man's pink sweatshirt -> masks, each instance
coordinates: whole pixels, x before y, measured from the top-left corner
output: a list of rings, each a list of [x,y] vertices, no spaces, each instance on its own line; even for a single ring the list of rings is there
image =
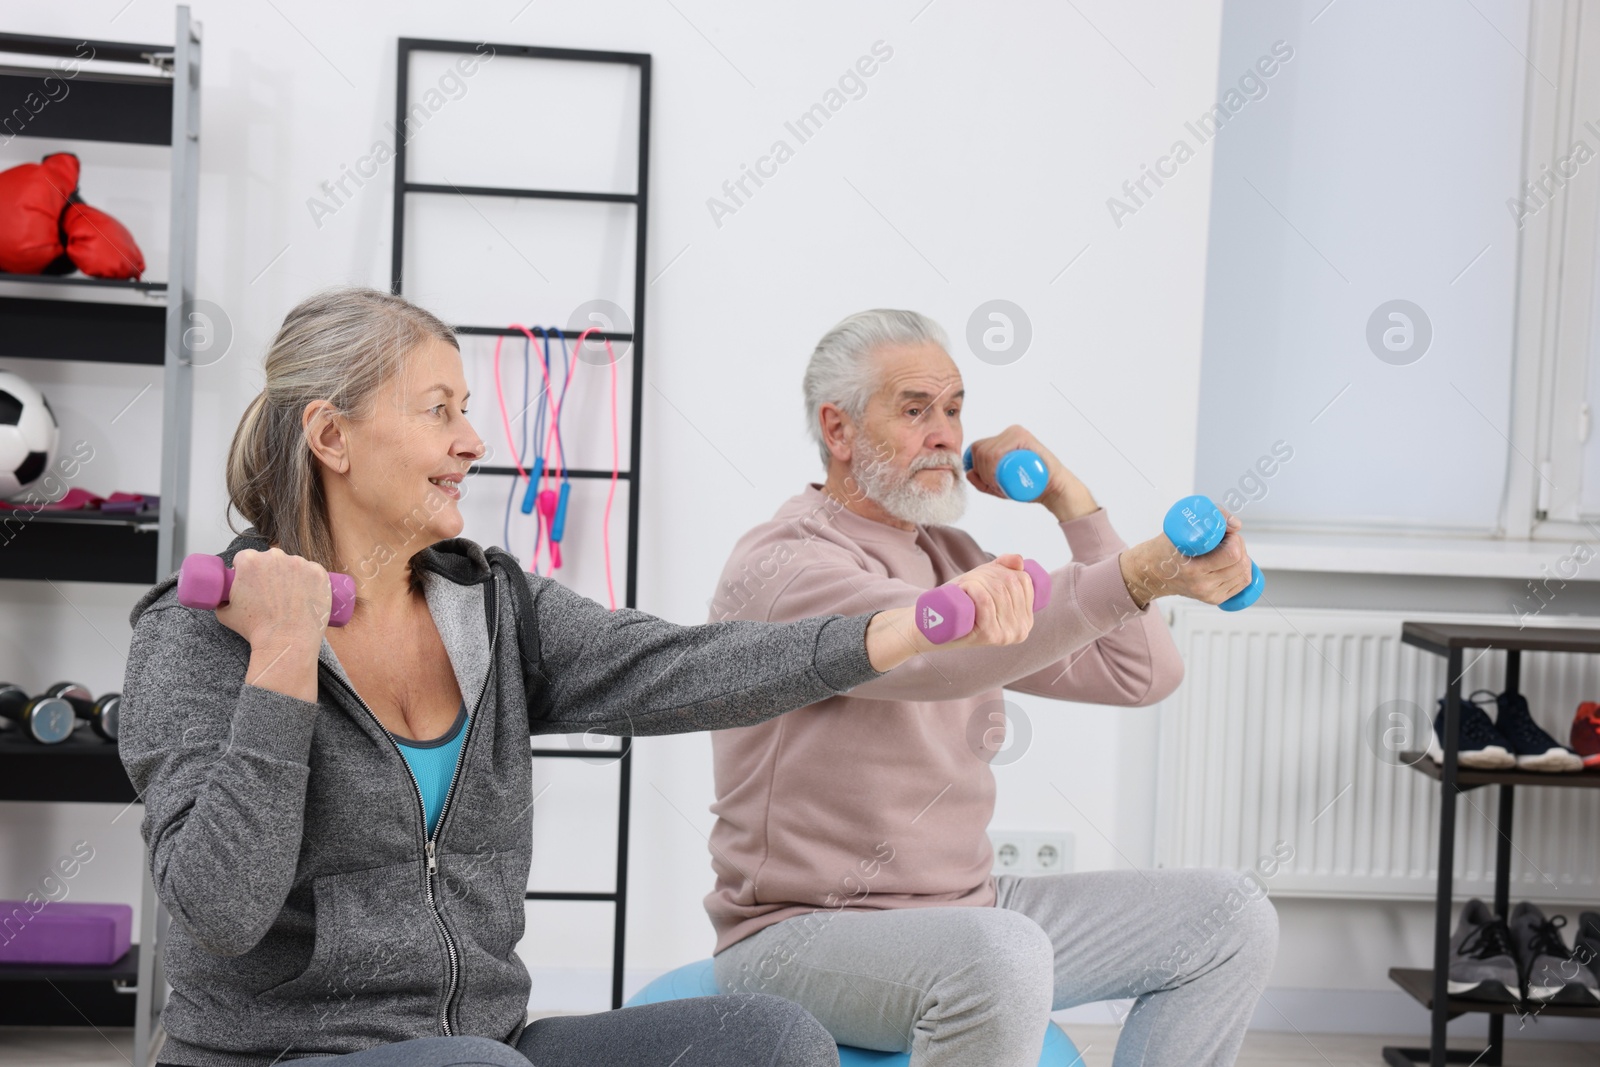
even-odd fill
[[[1154,704],[1182,681],[1181,659],[1160,614],[1136,608],[1121,576],[1118,555],[1125,546],[1102,510],[1060,524],[1073,560],[1052,570],[1053,598],[1022,645],[924,654],[850,691],[753,726],[713,732],[716,801],[710,847],[717,886],[704,900],[717,935],[716,953],[778,921],[819,911],[993,905],[992,850],[986,832],[994,808],[995,784],[989,761],[1003,744],[1002,689],[1065,700],[1127,706]],[[853,513],[813,483],[737,542],[718,584],[710,619],[792,620],[822,614],[855,614],[912,605],[920,594],[994,558],[959,528],[935,525],[903,530]]]

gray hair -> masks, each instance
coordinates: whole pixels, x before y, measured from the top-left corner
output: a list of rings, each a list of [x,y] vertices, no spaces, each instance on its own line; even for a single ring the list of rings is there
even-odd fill
[[[872,357],[880,347],[932,343],[948,349],[947,337],[941,327],[930,318],[911,310],[873,309],[852,314],[830,329],[819,341],[808,362],[803,381],[808,430],[818,448],[825,468],[832,459],[822,433],[819,417],[820,408],[825,402],[837,405],[853,422],[861,422],[869,401],[879,387],[881,375]]]
[[[311,451],[302,419],[306,406],[317,399],[329,401],[340,416],[357,420],[371,415],[380,389],[402,370],[411,352],[431,338],[459,347],[453,329],[431,313],[396,295],[370,288],[349,287],[326,290],[301,301],[286,316],[264,359],[265,386],[245,411],[232,439],[225,468],[229,503],[270,544],[336,571],[344,568],[335,556],[320,467]],[[235,533],[230,510],[224,514]]]

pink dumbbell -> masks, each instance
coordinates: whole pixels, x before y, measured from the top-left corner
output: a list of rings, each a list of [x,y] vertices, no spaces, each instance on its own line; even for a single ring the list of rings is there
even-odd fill
[[[234,570],[226,565],[220,556],[197,553],[188,555],[181,566],[177,586],[177,598],[183,606],[213,611],[228,601],[235,574]],[[329,574],[332,598],[330,625],[343,626],[349,622],[355,606],[355,586],[352,578],[346,574],[334,572]]]
[[[922,594],[915,604],[915,617],[918,628],[932,644],[942,644],[961,638],[971,632],[975,623],[975,604],[966,592],[956,585],[948,584],[936,587]],[[1033,581],[1035,594],[1033,608],[1037,612],[1047,607],[1051,596],[1051,581],[1048,573],[1036,560],[1024,560],[1023,568]]]

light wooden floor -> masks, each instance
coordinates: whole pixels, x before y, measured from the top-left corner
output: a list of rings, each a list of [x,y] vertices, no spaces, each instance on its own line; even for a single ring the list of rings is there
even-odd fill
[[[0,1067],[130,1067],[132,1029],[106,1029],[101,1035],[91,1030],[0,1027]],[[1259,1033],[1248,1036],[1238,1067],[1382,1067],[1381,1048],[1389,1044],[1418,1045],[1420,1038],[1392,1038],[1339,1035],[1306,1035]],[[1600,1042],[1580,1044],[1540,1041],[1508,1044],[1507,1067],[1593,1067],[1600,1062]],[[1084,1067],[1110,1067],[1117,1033],[1115,1026],[1072,1026],[1067,1030],[1084,1055]]]
[[[1419,1047],[1426,1043],[1423,1037],[1386,1037],[1309,1034],[1251,1033],[1246,1039],[1237,1067],[1383,1067],[1381,1048],[1386,1046]],[[1543,1041],[1507,1042],[1505,1067],[1593,1067],[1600,1062],[1600,1042],[1579,1044]],[[1118,1031],[1117,1026],[1073,1025],[1065,1028],[1083,1055],[1084,1067],[1110,1067]],[[1470,1042],[1451,1042],[1451,1047],[1482,1051]]]

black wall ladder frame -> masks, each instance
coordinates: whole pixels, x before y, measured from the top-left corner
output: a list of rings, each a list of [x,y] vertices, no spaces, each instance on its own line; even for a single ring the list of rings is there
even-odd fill
[[[502,187],[440,185],[408,181],[406,138],[396,136],[391,278],[393,294],[402,294],[406,205],[408,195],[493,196],[526,199],[581,201],[633,204],[636,210],[632,332],[595,332],[592,336],[629,344],[634,363],[628,469],[617,474],[629,484],[624,607],[636,607],[643,381],[651,66],[650,54],[491,44],[495,57],[633,66],[639,70],[638,167],[635,192],[625,193]],[[615,889],[611,892],[525,892],[525,900],[611,902],[614,906],[612,1008],[622,1006],[627,890],[631,764],[630,740],[625,738],[619,751],[610,757],[619,761],[619,795]],[[410,58],[416,53],[477,54],[485,43],[409,38],[398,39],[396,131],[406,130]],[[484,336],[522,336],[519,330],[497,325],[456,325],[458,334]],[[533,748],[534,758],[608,758],[605,752]],[[550,469],[549,474],[574,478],[611,478],[611,470]],[[475,465],[470,474],[516,475],[516,467]]]

